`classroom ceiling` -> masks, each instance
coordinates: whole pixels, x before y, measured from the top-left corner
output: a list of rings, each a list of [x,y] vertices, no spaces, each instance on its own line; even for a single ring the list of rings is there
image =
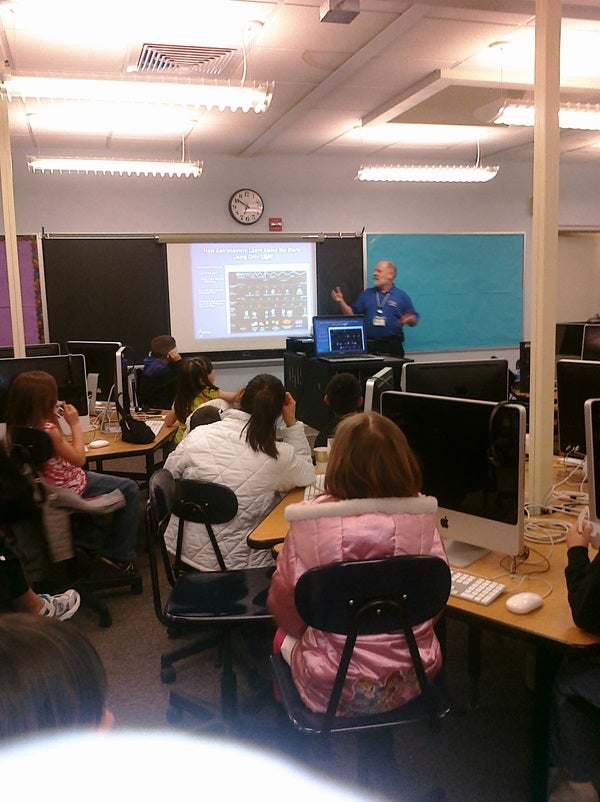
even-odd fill
[[[95,131],[84,130],[92,114],[78,104],[67,131],[60,121],[65,102],[11,99],[8,107],[12,146],[26,149],[31,154],[97,155],[138,157],[208,159],[211,154],[353,156],[360,163],[475,163],[479,155],[483,164],[531,160],[533,149],[533,128],[497,126],[491,122],[504,98],[532,98],[533,82],[535,3],[525,0],[435,0],[421,4],[393,0],[324,0],[332,18],[356,6],[359,12],[351,22],[320,21],[323,0],[173,0],[105,0],[101,3],[63,0],[0,0],[0,41],[5,73],[119,74],[140,70],[180,76],[209,77],[225,80],[274,81],[273,99],[266,112],[196,111],[172,123],[162,109],[152,113],[164,123],[162,131],[149,132],[150,123],[139,120],[127,131],[107,114]],[[600,3],[596,0],[564,1],[561,48],[561,101],[600,103]],[[562,162],[596,162],[600,157],[600,132],[564,130],[559,134]],[[48,119],[49,108],[59,121]]]

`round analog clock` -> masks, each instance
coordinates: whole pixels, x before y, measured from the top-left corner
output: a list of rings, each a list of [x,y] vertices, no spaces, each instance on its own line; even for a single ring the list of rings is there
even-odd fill
[[[228,206],[230,213],[234,220],[244,225],[249,225],[257,222],[262,216],[264,209],[264,203],[262,198],[259,193],[254,190],[246,188],[242,188],[234,192],[230,198]]]

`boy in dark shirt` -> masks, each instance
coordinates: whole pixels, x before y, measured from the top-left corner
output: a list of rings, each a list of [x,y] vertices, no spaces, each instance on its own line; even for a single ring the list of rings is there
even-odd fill
[[[149,356],[144,359],[144,367],[138,379],[138,399],[143,408],[171,409],[174,399],[177,370],[181,361],[181,357],[177,350],[176,340],[170,335],[159,335],[151,340]]]
[[[361,386],[357,378],[349,373],[336,373],[329,381],[325,389],[324,402],[332,411],[335,419],[324,429],[318,433],[314,443],[314,447],[326,447],[328,438],[334,437],[336,427],[342,419],[360,411],[363,405],[363,399]]]

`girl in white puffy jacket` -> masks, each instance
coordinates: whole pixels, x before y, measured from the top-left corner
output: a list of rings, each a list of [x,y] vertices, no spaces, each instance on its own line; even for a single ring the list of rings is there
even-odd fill
[[[238,499],[238,513],[232,521],[214,527],[227,569],[234,569],[269,565],[272,559],[269,551],[250,549],[246,542],[247,536],[289,490],[295,487],[309,485],[315,480],[309,445],[302,424],[295,417],[296,404],[279,379],[269,374],[260,374],[252,379],[241,392],[240,409],[228,409],[223,412],[220,420],[208,426],[197,427],[186,436],[166,461],[165,466],[175,477],[220,483],[235,491]],[[188,522],[185,529],[182,557],[184,562],[201,570],[220,570],[204,525]],[[173,515],[165,535],[168,548],[174,553],[179,520]],[[283,417],[282,442],[276,440],[276,421]]]

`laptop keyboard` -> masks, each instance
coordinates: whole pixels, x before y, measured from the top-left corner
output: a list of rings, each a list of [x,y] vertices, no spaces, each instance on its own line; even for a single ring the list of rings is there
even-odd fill
[[[363,361],[383,361],[383,357],[371,354],[363,354],[359,355],[331,355],[319,357],[326,361],[342,361],[346,362]]]
[[[144,421],[147,425],[152,431],[155,437],[157,436],[162,429],[164,423],[163,419],[145,419]]]
[[[325,474],[316,474],[314,483],[305,487],[304,492],[304,500],[308,501],[312,500],[317,496],[321,495],[324,491],[324,484]]]

